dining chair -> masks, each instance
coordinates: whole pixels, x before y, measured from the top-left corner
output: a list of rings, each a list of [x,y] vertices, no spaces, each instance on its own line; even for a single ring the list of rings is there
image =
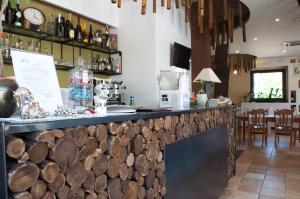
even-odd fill
[[[293,127],[294,119],[293,114],[293,110],[289,109],[279,109],[274,112],[275,124],[275,147],[277,147],[277,142],[279,142],[279,137],[280,135],[285,136],[289,136],[290,138],[290,146],[291,148],[294,144],[295,145],[296,138]]]
[[[249,129],[248,144],[250,145],[252,142],[252,138],[253,136],[255,140],[255,135],[258,134],[262,135],[262,147],[264,144],[267,145],[268,133],[268,128],[267,124],[266,117],[268,113],[268,110],[264,109],[254,109],[248,112],[248,123]]]

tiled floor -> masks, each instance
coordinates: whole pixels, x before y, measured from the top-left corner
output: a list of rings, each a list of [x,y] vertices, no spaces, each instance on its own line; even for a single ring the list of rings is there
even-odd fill
[[[220,199],[300,199],[300,144],[297,140],[296,146],[290,149],[288,138],[281,137],[279,146],[275,149],[274,146],[274,138],[272,135],[269,139],[267,147],[261,147],[261,137],[257,136],[256,142],[250,147],[245,143],[237,147],[245,149],[244,153],[237,159],[237,175],[230,180],[227,188]]]

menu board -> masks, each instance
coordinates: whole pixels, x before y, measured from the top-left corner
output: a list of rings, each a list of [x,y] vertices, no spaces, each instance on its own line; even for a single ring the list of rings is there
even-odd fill
[[[58,105],[63,105],[62,98],[59,85],[55,67],[54,61],[52,56],[13,49],[12,48],[11,53],[15,77],[19,87],[24,87],[28,89],[33,93],[34,99],[40,103],[40,105],[43,109],[51,114],[53,114],[55,110]]]

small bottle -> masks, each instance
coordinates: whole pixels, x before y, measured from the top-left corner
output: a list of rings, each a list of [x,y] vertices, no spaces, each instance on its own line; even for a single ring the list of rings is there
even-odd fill
[[[62,23],[61,12],[60,14],[59,12],[58,17],[56,21],[56,26],[55,30],[56,28],[55,32],[57,37],[62,37],[63,36],[62,27]]]
[[[90,26],[88,38],[88,42],[89,44],[93,44],[93,35],[92,28],[92,24],[90,24]]]
[[[72,15],[70,12],[69,17],[69,37],[70,39],[74,39],[75,37],[75,32],[72,22]]]
[[[134,96],[130,96],[130,100],[129,104],[130,106],[134,106],[135,105],[135,101]]]

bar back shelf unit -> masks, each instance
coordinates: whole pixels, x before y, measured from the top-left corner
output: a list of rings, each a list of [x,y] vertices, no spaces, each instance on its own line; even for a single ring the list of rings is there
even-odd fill
[[[109,58],[114,54],[118,54],[121,58],[121,63],[120,72],[118,72],[107,70],[94,70],[92,66],[88,69],[94,72],[94,74],[111,75],[122,75],[122,52],[115,49],[108,48],[104,48],[100,46],[93,44],[89,44],[77,41],[73,39],[58,37],[49,33],[38,30],[24,29],[24,28],[6,24],[3,24],[3,32],[22,36],[30,38],[39,40],[41,44],[41,50],[42,48],[42,41],[50,42],[51,46],[50,49],[50,53],[53,54],[53,48],[54,50],[53,43],[60,44],[60,59],[64,59],[64,50],[63,52],[64,45],[71,46],[72,48],[72,64],[56,64],[56,68],[62,70],[69,70],[74,68],[75,64],[75,48],[79,48],[79,54],[81,57],[81,49],[89,50],[92,58],[95,53],[99,53],[108,54]],[[12,65],[12,60],[9,58],[4,58],[4,64]],[[93,64],[91,60],[91,65]]]

